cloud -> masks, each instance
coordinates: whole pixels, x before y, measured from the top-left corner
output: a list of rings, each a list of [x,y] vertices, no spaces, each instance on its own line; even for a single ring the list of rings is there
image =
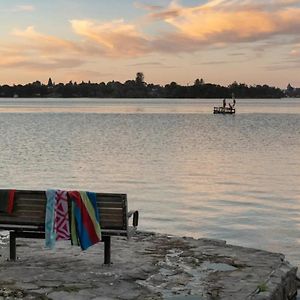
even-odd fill
[[[31,12],[35,11],[35,6],[31,5],[15,5],[15,6],[8,8],[4,9],[0,9],[0,12],[9,13],[26,12]]]
[[[102,47],[105,55],[110,56],[117,57],[121,56],[130,57],[143,54],[149,52],[150,46],[149,41],[144,34],[139,31],[136,25],[127,23],[122,20],[115,20],[111,22],[101,23],[89,20],[71,20],[70,23],[75,33],[87,39],[87,41],[91,41]]]
[[[35,10],[35,7],[32,5],[17,5],[11,10],[18,12],[16,11],[31,12]]]
[[[9,45],[5,48],[0,44],[0,66],[31,67],[37,69],[47,68],[54,69],[66,68],[75,69],[86,63],[106,58],[133,58],[154,53],[163,53],[172,54],[196,52],[210,47],[221,48],[244,43],[254,51],[260,43],[272,45],[279,41],[277,37],[285,36],[285,42],[289,38],[295,40],[300,37],[300,1],[292,0],[268,0],[264,1],[252,0],[212,0],[200,5],[187,7],[180,4],[176,1],[172,1],[168,7],[163,7],[159,5],[142,4],[138,3],[134,4],[147,10],[147,18],[153,23],[147,23],[147,27],[159,21],[169,25],[158,31],[156,26],[146,34],[145,23],[137,21],[127,22],[122,19],[103,22],[87,19],[71,19],[69,25],[77,37],[72,40],[42,33],[31,26],[21,30],[16,28],[11,33],[16,39],[14,44]],[[297,46],[291,51],[290,56],[299,56],[299,47]],[[28,11],[35,8],[30,6],[19,6],[19,8]],[[150,62],[143,65],[151,66]],[[231,54],[237,56],[243,54]],[[257,42],[252,44],[247,42]]]
[[[278,6],[281,5],[285,6],[288,5],[299,5],[300,3],[300,1],[298,0],[274,0],[272,1],[273,3],[274,4]]]
[[[299,69],[300,65],[300,60],[296,60],[288,62],[287,62],[275,64],[269,65],[264,68],[268,71],[275,71],[292,70]]]
[[[65,69],[74,68],[82,65],[83,63],[82,61],[73,59],[56,59],[44,61],[39,60],[36,61],[28,59],[25,57],[20,57],[20,60],[13,58],[13,60],[9,60],[1,64],[1,60],[0,62],[0,66],[5,67],[12,67],[25,68],[33,70],[50,70]]]
[[[16,29],[12,31],[12,34],[17,37],[23,39],[23,43],[32,49],[38,50],[46,54],[55,54],[57,55],[62,52],[66,50],[74,52],[78,52],[79,48],[77,43],[63,39],[53,36],[44,34],[37,32],[33,26],[29,26],[24,30]]]
[[[164,8],[164,6],[159,5],[155,5],[147,4],[139,2],[134,2],[134,6],[138,8],[143,9],[149,11],[153,11],[160,10]]]
[[[168,7],[166,8],[162,8],[158,11],[153,10],[148,14],[147,18],[150,20],[158,21],[163,20],[161,21],[166,21],[171,18],[175,18],[181,15],[183,6],[182,8],[178,3],[177,5],[177,1],[172,1]]]
[[[83,50],[77,43],[49,35],[42,34],[35,30],[34,26],[30,26],[23,30],[16,29],[11,32],[11,34],[18,39],[13,43],[2,45],[0,43],[0,66],[7,68],[14,67],[35,70],[59,69],[70,68],[75,68],[82,65],[86,60],[79,55]]]
[[[199,63],[201,65],[220,65],[224,64],[233,63],[230,61],[220,60],[222,61],[211,61]]]
[[[235,53],[230,53],[229,56],[243,56],[247,54],[243,52],[233,52]]]
[[[128,65],[131,67],[142,66],[153,66],[155,67],[160,66],[160,67],[164,66],[164,64],[160,62],[143,62],[139,63],[136,63]]]
[[[300,1],[273,1],[264,1],[263,3],[256,1],[214,0],[202,5],[191,7],[185,7],[181,6],[176,2],[172,2],[169,8],[159,12],[151,13],[147,16],[154,21],[161,20],[172,26],[175,31],[165,36],[167,40],[173,39],[173,44],[175,43],[174,38],[178,40],[179,45],[184,39],[194,41],[198,46],[210,44],[223,43],[223,44],[260,41],[278,35],[294,35],[300,33],[300,8],[295,5],[300,3]]]
[[[180,9],[169,9],[164,11],[158,12],[157,12],[149,14],[148,18],[149,18],[156,21],[163,20],[166,22],[168,22],[168,20],[172,20],[172,19],[180,16],[181,14],[181,13]]]
[[[21,55],[15,54],[17,55],[3,55],[3,53],[4,52],[0,51],[0,66],[3,67],[11,67],[17,65],[15,64],[23,63],[25,61],[25,57]]]
[[[72,78],[73,81],[81,82],[82,81],[97,80],[103,80],[104,77],[112,78],[114,74],[109,72],[101,72],[83,69],[79,69],[81,70],[76,70],[66,71],[65,73],[65,77],[68,78]]]

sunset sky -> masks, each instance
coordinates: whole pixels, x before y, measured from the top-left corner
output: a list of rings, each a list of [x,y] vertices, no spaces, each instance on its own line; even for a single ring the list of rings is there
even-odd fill
[[[134,79],[136,72],[144,72],[146,82],[164,84],[174,81],[180,84],[192,84],[196,78],[203,78],[205,82],[218,83],[226,86],[234,81],[250,84],[267,84],[284,88],[289,83],[300,88],[300,0],[179,0],[175,1],[165,0],[50,0],[0,0],[0,7],[0,85],[32,82],[38,80],[46,83],[50,76],[54,82],[82,81],[105,82],[116,80],[123,82],[128,79]]]

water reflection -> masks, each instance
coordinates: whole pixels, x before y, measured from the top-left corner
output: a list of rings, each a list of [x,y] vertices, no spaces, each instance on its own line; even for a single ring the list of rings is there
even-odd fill
[[[64,113],[70,112],[77,113],[123,113],[127,114],[146,113],[212,113],[213,107],[221,105],[222,99],[126,99],[68,98],[64,99],[60,98],[0,98],[0,112],[8,112],[15,113],[19,112],[26,113],[39,113],[43,112]],[[299,99],[288,98],[286,99],[238,99],[236,108],[238,113],[285,113],[287,114],[300,113],[300,103]]]
[[[0,178],[3,188],[45,189],[51,187],[127,193],[131,206],[141,211],[141,229],[198,237],[222,238],[231,243],[287,253],[290,260],[299,264],[298,250],[300,242],[300,172],[300,113],[289,114],[281,113],[272,114],[254,113],[238,114],[234,116],[215,116],[211,113],[190,114],[180,113],[164,113],[164,104],[159,113],[104,113],[101,106],[101,113],[73,113],[88,104],[78,101],[78,107],[72,108],[63,103],[56,114],[42,104],[36,100],[31,102],[32,108],[41,109],[43,113],[24,113],[28,107],[13,106],[8,109],[2,108],[6,113],[0,114],[0,170]],[[248,111],[258,109],[249,105]],[[115,102],[116,109],[124,109]],[[63,112],[67,106],[68,113]]]

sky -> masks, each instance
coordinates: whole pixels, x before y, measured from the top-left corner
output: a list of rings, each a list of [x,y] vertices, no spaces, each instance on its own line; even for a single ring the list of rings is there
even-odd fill
[[[136,0],[15,0],[0,0],[0,84],[22,84],[38,80],[46,84],[50,76],[55,83],[74,81],[108,82],[114,80],[123,82],[129,79],[135,79],[136,72],[144,72],[145,82],[164,85],[173,81],[185,85],[192,85],[197,78],[203,78],[205,82],[215,83],[227,86],[235,81],[249,85],[264,84],[285,88],[289,82],[294,87],[300,87],[300,0]]]

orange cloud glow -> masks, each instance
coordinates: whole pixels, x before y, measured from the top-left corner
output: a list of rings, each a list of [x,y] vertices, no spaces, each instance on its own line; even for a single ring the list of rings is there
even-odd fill
[[[161,19],[175,28],[180,40],[183,37],[198,41],[198,47],[201,43],[205,44],[226,43],[237,43],[247,41],[255,41],[264,39],[281,34],[294,34],[300,31],[300,8],[296,7],[282,7],[283,4],[291,3],[291,1],[275,1],[278,6],[273,6],[272,10],[268,10],[268,6],[266,4],[258,4],[254,2],[246,1],[235,1],[215,0],[201,6],[191,7],[183,7],[173,2],[169,9],[161,12],[149,14],[149,17],[154,20]],[[299,1],[292,1],[292,3],[299,3]]]
[[[12,35],[18,38],[17,42],[4,45],[0,45],[0,66],[8,68],[13,67],[20,67],[29,70],[58,69],[67,68],[73,68],[83,64],[83,61],[78,54],[80,53],[81,49],[76,43],[48,35],[43,34],[36,31],[32,25],[23,30],[13,30]]]
[[[296,6],[300,1],[290,0],[270,0],[263,3],[254,1],[214,0],[202,5],[191,7],[183,7],[175,1],[170,4],[168,8],[164,10],[161,6],[154,6],[148,5],[145,9],[152,12],[147,17],[154,22],[160,20],[171,26],[171,30],[158,34],[146,35],[143,31],[143,24],[136,22],[128,23],[121,19],[108,22],[102,22],[86,19],[75,19],[70,21],[71,27],[76,35],[82,39],[73,41],[40,33],[32,25],[23,30],[14,30],[13,35],[23,39],[21,44],[19,40],[21,54],[29,57],[28,50],[26,54],[24,49],[30,49],[31,53],[45,58],[63,61],[67,58],[75,60],[79,57],[102,57],[127,58],[145,55],[151,53],[162,53],[194,52],[211,45],[223,47],[229,44],[267,40],[277,35],[298,35],[300,31],[300,8]],[[268,4],[273,4],[271,11]]]
[[[70,51],[77,52],[79,49],[76,43],[69,41],[53,36],[44,34],[37,32],[33,26],[29,26],[24,30],[19,30],[17,29],[13,30],[12,34],[20,38],[23,38],[23,42],[29,46],[33,49],[38,49],[44,53],[44,54],[48,54],[55,53],[56,55],[66,50]]]
[[[139,55],[149,52],[149,42],[143,34],[137,30],[137,27],[133,24],[127,24],[122,20],[118,20],[106,23],[98,23],[88,20],[71,20],[70,22],[75,33],[86,38],[89,41],[93,41],[98,45],[102,46],[106,55],[111,56],[127,56],[127,57]]]
[[[278,60],[279,55],[282,60],[282,68],[299,60],[300,52],[299,42],[300,36],[300,0],[211,0],[201,5],[189,6],[182,6],[179,1],[173,1],[166,7],[158,5],[134,3],[135,9],[142,9],[144,14],[129,22],[123,19],[106,21],[91,19],[87,16],[69,21],[63,20],[59,25],[68,27],[69,33],[64,29],[56,34],[48,34],[40,31],[38,26],[28,26],[22,29],[15,29],[9,32],[8,36],[0,41],[0,67],[7,69],[22,68],[25,73],[40,74],[49,70],[58,70],[57,74],[73,74],[77,78],[90,76],[97,78],[110,76],[113,63],[116,74],[124,73],[123,78],[127,78],[128,70],[126,66],[149,69],[155,79],[161,76],[162,69],[166,70],[167,66],[178,70],[178,78],[186,80],[182,70],[193,69],[196,77],[198,70],[197,65],[201,65],[202,70],[207,65],[207,73],[214,71],[208,66],[214,66],[220,70],[222,65],[235,62],[230,53],[234,51],[247,53],[247,61],[251,60],[261,63],[268,52],[268,61],[264,66]],[[26,11],[34,10],[33,6],[26,6],[17,8]],[[284,49],[281,43],[284,39]],[[161,66],[156,68],[152,66]]]

